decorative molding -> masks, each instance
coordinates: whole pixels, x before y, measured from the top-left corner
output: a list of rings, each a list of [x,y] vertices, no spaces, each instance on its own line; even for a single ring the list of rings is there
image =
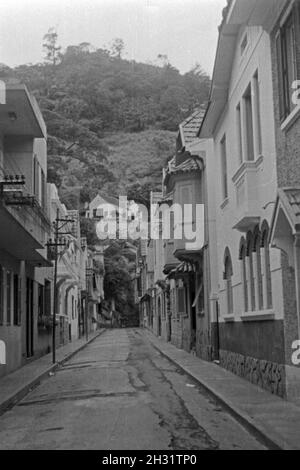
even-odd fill
[[[240,318],[244,321],[259,321],[274,320],[275,318],[275,313],[273,309],[268,309],[270,310],[264,310],[248,312],[241,313]]]

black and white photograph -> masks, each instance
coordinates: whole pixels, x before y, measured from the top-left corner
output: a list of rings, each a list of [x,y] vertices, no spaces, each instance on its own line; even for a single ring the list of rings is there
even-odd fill
[[[0,451],[42,451],[87,451],[95,465],[131,468],[147,465],[205,465],[200,451],[223,451],[300,450],[300,0],[0,0]]]

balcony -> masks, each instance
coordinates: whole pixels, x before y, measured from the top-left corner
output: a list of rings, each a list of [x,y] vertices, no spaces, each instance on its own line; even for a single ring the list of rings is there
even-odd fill
[[[37,267],[46,266],[53,266],[48,260],[45,248],[46,238],[46,234],[49,228],[49,223],[46,217],[41,213],[43,212],[33,197],[27,198],[23,198],[17,201],[12,199],[8,199],[7,196],[0,198],[0,219],[1,223],[0,238],[0,247],[18,259],[27,261]]]
[[[258,161],[244,162],[232,178],[235,188],[236,203],[235,214],[236,214],[235,221],[233,228],[238,230],[241,232],[247,232],[260,222],[259,211],[259,206],[258,202],[259,198],[259,187],[257,175],[258,167],[262,160],[258,159]]]
[[[35,138],[46,138],[46,126],[36,100],[28,91],[25,85],[19,84],[6,84],[6,92],[5,103],[0,105],[0,116],[1,130],[3,135],[22,136],[29,136]]]

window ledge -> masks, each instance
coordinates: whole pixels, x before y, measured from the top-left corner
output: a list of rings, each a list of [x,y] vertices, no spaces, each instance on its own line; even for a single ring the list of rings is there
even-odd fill
[[[232,178],[233,183],[236,184],[245,173],[250,170],[255,171],[262,164],[263,160],[264,159],[263,154],[259,154],[255,160],[246,160],[242,162],[236,171]]]
[[[226,314],[222,315],[222,318],[225,319],[223,320],[227,322],[231,322],[235,321],[235,317],[233,313],[231,314]]]
[[[245,312],[241,314],[241,319],[244,321],[257,321],[262,320],[260,321],[270,320],[274,320],[275,318],[275,312],[271,309],[267,310],[263,310],[250,312]]]
[[[281,126],[281,130],[283,131],[287,131],[294,123],[300,116],[300,107],[298,104],[288,116],[282,123]]]
[[[221,202],[220,208],[223,209],[228,205],[229,201],[228,197],[227,199],[226,197],[222,203]]]

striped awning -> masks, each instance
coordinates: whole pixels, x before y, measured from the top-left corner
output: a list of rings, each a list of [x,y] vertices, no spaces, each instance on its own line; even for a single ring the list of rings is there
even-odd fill
[[[180,274],[184,274],[192,272],[196,272],[196,267],[194,263],[183,261],[175,268],[171,270],[167,276],[167,278],[169,278],[175,275]]]

